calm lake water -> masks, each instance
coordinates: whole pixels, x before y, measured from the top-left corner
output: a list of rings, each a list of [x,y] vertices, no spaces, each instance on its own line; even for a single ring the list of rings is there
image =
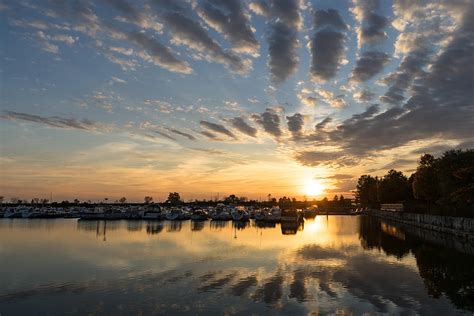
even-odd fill
[[[343,216],[319,216],[312,220],[306,220],[303,227],[257,227],[253,221],[246,226],[236,226],[231,222],[210,222],[80,221],[73,219],[44,220],[0,219],[0,315],[137,314],[319,314],[355,315],[384,313],[399,315],[439,315],[474,314],[474,255],[469,253],[473,246],[448,240],[444,247],[437,236],[424,236],[432,241],[424,241],[415,232],[367,217]]]

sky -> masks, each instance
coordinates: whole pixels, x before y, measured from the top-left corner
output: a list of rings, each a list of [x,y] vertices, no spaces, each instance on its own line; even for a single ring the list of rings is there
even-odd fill
[[[450,148],[474,148],[474,2],[468,0],[430,1],[408,0],[380,1],[374,0],[332,1],[284,0],[196,0],[6,1],[0,1],[0,178],[1,196],[28,199],[53,195],[53,199],[114,200],[124,196],[130,201],[141,201],[146,194],[158,201],[166,199],[168,192],[178,191],[185,200],[222,197],[231,194],[259,199],[284,196],[318,198],[340,194],[350,196],[361,174],[383,175],[392,168],[411,174],[423,152],[439,154]]]

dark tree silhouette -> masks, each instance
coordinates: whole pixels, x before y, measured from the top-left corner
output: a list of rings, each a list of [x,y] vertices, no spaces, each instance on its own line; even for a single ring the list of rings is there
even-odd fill
[[[401,172],[392,169],[379,181],[378,192],[379,203],[398,203],[402,202],[407,199],[410,195],[410,190],[408,180],[406,176]]]
[[[166,203],[169,203],[173,205],[177,205],[182,203],[184,201],[182,201],[179,193],[177,192],[170,192],[166,201]]]
[[[378,193],[378,179],[376,176],[375,178],[369,175],[362,175],[358,180],[356,188],[356,202],[360,204],[362,207],[379,208]]]

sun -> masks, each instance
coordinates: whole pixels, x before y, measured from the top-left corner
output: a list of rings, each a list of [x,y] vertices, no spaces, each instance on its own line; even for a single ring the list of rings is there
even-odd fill
[[[308,196],[313,197],[321,195],[324,191],[325,189],[325,185],[319,180],[310,178],[310,179],[305,180],[303,188],[304,194]]]

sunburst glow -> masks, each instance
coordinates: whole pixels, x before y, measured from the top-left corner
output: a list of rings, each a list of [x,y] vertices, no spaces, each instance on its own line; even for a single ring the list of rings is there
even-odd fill
[[[311,197],[315,197],[320,196],[324,192],[326,188],[324,184],[321,180],[314,179],[309,179],[305,180],[303,188],[304,194]]]

